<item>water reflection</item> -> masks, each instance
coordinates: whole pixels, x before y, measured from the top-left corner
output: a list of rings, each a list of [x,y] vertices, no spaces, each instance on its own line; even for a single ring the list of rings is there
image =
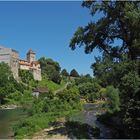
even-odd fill
[[[12,137],[14,134],[12,129],[12,125],[17,121],[23,117],[27,116],[26,115],[26,113],[20,108],[16,109],[12,109],[2,110],[1,108],[0,113],[0,139],[5,139],[12,138]]]

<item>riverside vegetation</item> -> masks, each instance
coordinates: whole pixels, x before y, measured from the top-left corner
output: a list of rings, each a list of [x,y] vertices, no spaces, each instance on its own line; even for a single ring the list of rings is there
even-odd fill
[[[95,78],[99,85],[103,88],[101,93],[106,92],[107,96],[109,94],[110,99],[108,101],[111,106],[107,104],[107,108],[110,107],[109,112],[103,116],[100,117],[99,120],[107,124],[117,128],[120,132],[121,136],[116,137],[123,138],[140,138],[140,91],[140,24],[140,2],[138,1],[110,1],[100,1],[102,2],[96,1],[84,1],[82,4],[83,7],[88,9],[90,13],[93,18],[85,27],[80,27],[78,28],[70,42],[70,46],[73,50],[78,47],[85,47],[85,53],[91,53],[94,49],[98,49],[101,53],[100,57],[95,58],[96,62],[90,67],[94,70],[93,71]],[[102,14],[98,19],[94,18],[98,14]],[[114,98],[115,102],[113,103]]]
[[[116,92],[117,92],[113,87],[103,88],[89,75],[81,76],[76,72],[71,72],[71,76],[74,78],[70,78],[68,72],[63,69],[61,73],[59,64],[51,60],[52,64],[48,63],[48,59],[44,58],[41,58],[40,61],[42,69],[43,81],[34,81],[31,73],[27,71],[19,71],[21,81],[17,82],[13,77],[8,65],[4,63],[0,63],[1,85],[4,84],[4,85],[0,87],[0,95],[1,105],[5,104],[6,105],[16,105],[22,107],[26,112],[28,117],[20,119],[13,127],[14,133],[15,138],[24,138],[31,137],[36,132],[41,130],[45,128],[49,128],[59,121],[59,119],[64,118],[65,121],[62,121],[67,128],[69,133],[75,137],[80,138],[90,138],[87,130],[92,130],[95,136],[99,135],[99,131],[96,127],[92,127],[87,124],[82,123],[80,116],[78,120],[79,121],[72,119],[73,115],[79,113],[83,108],[83,102],[79,99],[84,98],[88,102],[96,102],[94,101],[107,98],[111,99],[111,96],[113,96],[109,90],[110,88]],[[48,93],[44,93],[37,98],[37,97],[32,96],[32,89],[37,86],[47,86],[49,90]],[[106,106],[109,111],[116,110],[118,109],[116,100],[118,100],[118,96],[113,99],[111,103],[104,104],[104,108]],[[45,70],[48,65],[51,65],[52,69],[56,70],[57,75],[58,73],[59,80],[51,79],[52,78],[48,71],[46,72]],[[76,131],[72,128],[76,126],[78,128]],[[66,84],[67,84],[67,87],[63,88]],[[57,90],[62,88],[64,90]],[[43,65],[45,62],[46,66]],[[75,69],[71,71],[76,71]],[[52,74],[51,70],[50,74]],[[50,58],[49,61],[50,63]],[[57,91],[59,92],[54,92]]]
[[[96,139],[101,131],[96,126],[91,128],[86,124],[82,124],[79,117],[79,121],[71,119],[73,116],[83,109],[82,104],[84,102],[95,103],[99,103],[104,114],[98,114],[98,120],[102,122],[106,125],[116,129],[116,132],[112,138],[140,138],[140,126],[139,128],[140,120],[140,38],[140,25],[139,27],[140,19],[140,2],[132,1],[125,2],[111,1],[95,2],[97,1],[85,1],[82,5],[90,10],[92,17],[98,12],[100,12],[104,15],[96,22],[90,22],[86,27],[79,27],[70,42],[70,46],[73,50],[79,45],[85,46],[85,53],[91,53],[95,47],[100,50],[102,55],[94,59],[97,61],[91,65],[94,75],[93,79],[90,75],[79,75],[74,68],[69,74],[66,69],[61,71],[59,64],[51,59],[47,59],[43,57],[39,59],[41,65],[43,80],[41,81],[34,81],[31,74],[25,71],[20,71],[21,82],[15,81],[8,66],[2,62],[0,65],[0,104],[16,104],[21,105],[27,111],[28,117],[19,121],[14,127],[15,138],[26,138],[33,135],[36,132],[42,129],[47,128],[58,122],[60,119],[64,118],[65,124],[76,138],[92,138],[86,133],[82,133],[90,130]],[[44,94],[38,98],[31,96],[32,88],[39,86],[48,86],[49,92]],[[62,88],[68,81],[69,83],[65,89],[61,90],[58,89]],[[118,46],[113,43],[117,40],[121,42]],[[59,92],[54,91],[58,90]]]

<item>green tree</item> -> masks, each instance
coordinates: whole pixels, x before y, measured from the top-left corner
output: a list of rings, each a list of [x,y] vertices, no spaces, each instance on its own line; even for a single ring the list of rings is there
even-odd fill
[[[78,85],[83,84],[81,83],[86,83],[90,82],[90,83],[94,82],[94,79],[89,75],[83,75],[81,76],[77,79],[75,79],[75,84]]]
[[[10,79],[12,77],[13,77],[12,73],[10,69],[10,68],[6,63],[2,62],[1,64],[0,62],[0,87],[2,87],[6,85]]]
[[[85,47],[85,52],[90,53],[96,48],[103,52],[103,58],[96,58],[96,62],[92,66],[95,75],[99,83],[104,87],[111,85],[114,86],[107,88],[108,94],[110,99],[115,100],[116,103],[114,104],[111,103],[109,107],[113,112],[119,110],[117,105],[118,100],[120,94],[121,111],[121,115],[120,120],[131,120],[129,124],[128,121],[124,121],[123,125],[126,127],[126,133],[130,134],[123,137],[136,138],[140,137],[140,135],[137,133],[140,129],[137,125],[137,116],[132,112],[138,112],[138,106],[140,98],[140,81],[139,83],[140,75],[140,60],[139,62],[140,54],[140,32],[139,34],[140,26],[139,27],[140,19],[140,1],[125,1],[121,2],[117,1],[100,1],[102,2],[96,1],[86,1],[81,5],[89,9],[93,17],[100,13],[100,17],[96,20],[91,21],[87,26],[78,28],[70,42],[70,47],[74,50],[77,46],[81,46]],[[133,129],[132,133],[129,133],[129,128]],[[117,87],[119,90],[119,95],[117,94],[118,92],[116,89]],[[133,110],[131,113],[132,107],[133,105]],[[132,99],[133,103],[129,100]],[[113,108],[117,108],[114,111]],[[119,42],[119,44],[115,42]]]
[[[58,62],[53,61],[52,59],[48,59],[44,57],[42,57],[38,60],[41,66],[42,72],[44,75],[45,73],[49,75],[50,73],[49,72],[51,71],[47,71],[50,69],[46,67],[48,66],[52,66],[56,71],[60,72],[61,68]]]
[[[33,75],[30,71],[26,70],[19,70],[19,75],[22,81],[23,82],[27,84],[30,84],[28,83],[32,80],[34,80]]]
[[[24,85],[20,83],[15,80],[9,66],[5,63],[1,62],[3,63],[0,63],[0,104],[4,104],[9,101],[10,98],[11,100],[11,97],[14,97],[14,94],[17,93],[22,94],[26,88],[27,87],[23,86]],[[9,97],[9,99],[7,98]]]
[[[114,113],[115,111],[119,111],[120,109],[119,105],[120,106],[119,92],[119,91],[120,90],[116,89],[112,86],[108,86],[106,89],[107,104],[106,105],[107,110],[111,113]]]
[[[100,18],[96,21],[94,20],[90,22],[87,26],[83,27],[79,27],[75,33],[72,39],[71,38],[70,47],[73,49],[75,49],[77,45],[81,46],[85,46],[85,52],[87,53],[91,53],[95,47],[115,57],[120,57],[120,52],[123,53],[123,52],[128,53],[129,57],[133,60],[138,59],[136,58],[140,56],[140,46],[139,48],[140,42],[140,36],[139,32],[140,28],[139,24],[140,22],[140,9],[139,2],[129,1],[125,1],[121,2],[117,1],[104,1],[100,2],[96,1],[87,1],[83,2],[82,6],[88,8],[90,11],[92,16],[94,17],[98,13],[100,13],[104,16],[100,16]],[[119,46],[114,44],[115,45],[111,45],[116,41],[114,40],[119,40],[122,42]]]
[[[39,60],[40,65],[42,70],[42,74],[44,78],[48,78],[48,79],[53,81],[57,83],[60,83],[61,79],[60,76],[60,72],[61,68],[58,62],[53,61],[52,59],[48,59],[44,57],[41,57]]]
[[[86,99],[90,101],[94,101],[100,98],[98,92],[99,94],[99,92],[101,88],[101,86],[96,82],[91,82],[93,83],[88,82],[87,83],[83,83],[78,86],[79,90],[81,96],[85,97]]]
[[[133,98],[137,97],[138,99],[139,97],[138,98],[139,94],[138,96],[140,89],[140,78],[137,72],[135,71],[131,71],[129,72],[123,76],[121,80],[122,80],[122,84],[121,82],[122,85],[121,85],[123,89],[122,90],[123,93],[127,93],[124,97],[126,101],[126,102]]]
[[[79,76],[78,72],[74,69],[72,69],[70,73],[70,76],[75,77],[79,77]]]
[[[58,84],[60,84],[61,80],[61,78],[59,72],[55,71],[50,75],[50,79],[54,82]]]
[[[139,127],[140,121],[139,117],[140,119],[140,102],[139,100],[135,101],[134,99],[131,99],[127,105],[128,105],[125,115],[123,119],[125,126],[125,135],[129,138],[135,138],[139,139],[140,138],[139,135],[140,129]]]
[[[10,83],[10,80],[13,76],[11,71],[10,68],[6,63],[2,62],[1,64],[0,62],[0,104],[3,104],[4,102],[4,98],[7,97],[5,96],[9,94],[8,91],[10,89],[12,93],[13,87]]]
[[[63,76],[67,76],[65,77],[69,76],[69,74],[66,69],[63,69],[61,72],[62,77]]]

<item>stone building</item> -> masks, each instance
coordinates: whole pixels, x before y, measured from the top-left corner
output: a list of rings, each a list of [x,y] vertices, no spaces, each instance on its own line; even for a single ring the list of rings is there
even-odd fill
[[[20,69],[24,70],[28,70],[32,72],[34,79],[40,81],[42,79],[41,76],[41,70],[40,65],[38,61],[36,61],[35,56],[35,52],[34,52],[30,49],[27,53],[27,60],[19,60],[19,65]]]
[[[19,65],[19,53],[15,50],[10,48],[6,48],[2,46],[0,46],[0,62],[4,62],[7,63],[10,67],[12,72],[15,79],[18,79],[18,75]]]
[[[0,62],[4,62],[8,64],[10,67],[12,72],[15,79],[18,79],[19,77],[18,73],[19,69],[24,70],[29,70],[33,75],[34,79],[40,81],[42,79],[41,75],[41,71],[40,64],[35,59],[35,52],[34,52],[30,49],[27,54],[27,60],[20,60],[19,57],[19,53],[15,50],[10,48],[6,48],[2,46],[0,46]]]

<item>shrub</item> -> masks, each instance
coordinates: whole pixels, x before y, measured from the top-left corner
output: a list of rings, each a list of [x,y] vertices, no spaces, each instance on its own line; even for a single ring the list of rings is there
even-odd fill
[[[108,112],[112,113],[116,111],[119,111],[121,109],[119,107],[120,103],[119,94],[119,90],[114,88],[113,86],[108,86],[106,89],[106,95],[107,99],[106,108]]]

